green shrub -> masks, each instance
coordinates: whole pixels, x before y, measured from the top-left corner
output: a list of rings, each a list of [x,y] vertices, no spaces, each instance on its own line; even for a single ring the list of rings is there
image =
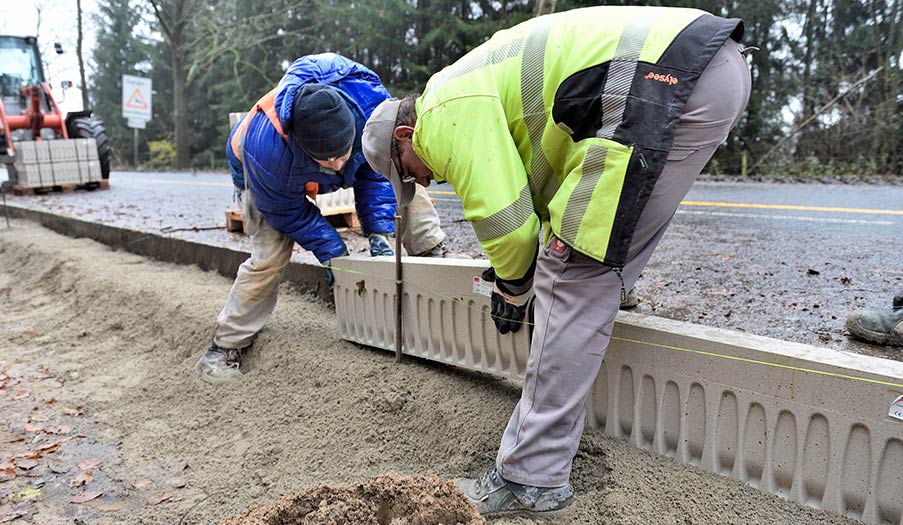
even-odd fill
[[[149,155],[149,159],[146,167],[153,170],[160,169],[170,169],[173,167],[176,153],[174,143],[169,140],[148,141]]]

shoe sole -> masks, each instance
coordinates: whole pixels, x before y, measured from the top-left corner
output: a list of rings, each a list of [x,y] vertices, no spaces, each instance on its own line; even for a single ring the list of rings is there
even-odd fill
[[[481,515],[487,518],[510,517],[519,517],[539,519],[550,519],[559,517],[568,511],[570,506],[565,508],[552,511],[532,511],[524,509],[518,510],[502,511],[494,512],[489,514]]]

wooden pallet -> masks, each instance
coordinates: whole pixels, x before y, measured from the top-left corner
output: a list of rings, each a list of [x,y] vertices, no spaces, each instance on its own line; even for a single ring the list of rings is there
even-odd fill
[[[68,193],[81,190],[87,191],[102,190],[109,189],[109,180],[101,180],[99,181],[84,183],[72,183],[42,186],[36,186],[14,185],[12,189],[13,194],[29,196],[32,195],[41,195],[49,193]]]
[[[361,228],[356,211],[352,209],[350,210],[336,210],[324,215],[328,222],[338,229],[353,228]],[[226,227],[227,231],[234,232],[239,232],[248,235],[247,226],[241,209],[234,209],[225,211]]]
[[[332,210],[323,214],[327,221],[335,227],[338,228],[344,227],[349,228],[360,228],[360,224],[355,208],[351,208],[347,209]]]

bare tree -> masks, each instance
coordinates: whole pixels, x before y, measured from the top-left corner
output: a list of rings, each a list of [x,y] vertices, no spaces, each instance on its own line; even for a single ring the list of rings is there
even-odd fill
[[[183,169],[188,166],[189,149],[188,136],[188,103],[187,99],[188,81],[187,77],[188,65],[188,52],[187,28],[190,17],[190,0],[173,0],[164,2],[164,0],[149,0],[170,49],[173,87],[173,117],[175,152],[175,168]]]
[[[534,16],[540,16],[553,13],[555,9],[556,0],[536,0],[534,12]]]
[[[81,0],[76,0],[77,16],[77,39],[76,52],[79,66],[80,82],[80,88],[82,97],[83,109],[87,109],[89,106],[86,80],[85,73],[85,67],[83,55],[83,30]]]

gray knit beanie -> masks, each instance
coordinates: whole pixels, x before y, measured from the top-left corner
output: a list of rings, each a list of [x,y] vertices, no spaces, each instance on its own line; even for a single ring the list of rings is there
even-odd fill
[[[336,89],[322,84],[306,84],[297,91],[292,110],[292,130],[296,141],[302,150],[317,160],[327,160],[332,157],[341,157],[349,151],[353,143],[355,135],[355,122],[351,110]]]

